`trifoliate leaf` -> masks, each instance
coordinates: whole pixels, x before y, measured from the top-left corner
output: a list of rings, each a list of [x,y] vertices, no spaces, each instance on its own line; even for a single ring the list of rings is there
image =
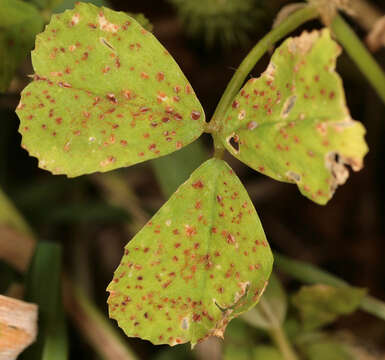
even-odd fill
[[[296,183],[303,195],[320,204],[325,204],[332,196],[337,186],[345,182],[349,174],[345,165],[349,165],[356,171],[362,168],[363,158],[367,151],[367,147],[363,137],[365,130],[361,123],[351,119],[346,103],[341,79],[335,71],[336,58],[340,51],[339,47],[331,38],[328,30],[305,32],[299,37],[287,39],[275,52],[267,69],[260,77],[249,80],[234,100],[223,121],[221,136],[225,147],[236,157],[254,169],[280,181]]]
[[[150,340],[153,344],[168,344],[173,345],[190,341],[193,345],[211,335],[222,337],[227,324],[230,320],[254,306],[265,288],[272,266],[272,255],[257,214],[246,191],[234,173],[224,161],[216,159],[210,159],[198,168],[184,184],[173,194],[169,200],[125,248],[125,253],[111,283],[108,287],[110,294],[108,302],[110,316],[115,319],[128,336]]]
[[[43,18],[34,6],[19,0],[0,0],[0,92],[5,92],[8,88],[10,83],[17,68],[26,57],[28,52],[32,49],[35,36],[43,28]]]
[[[357,309],[366,293],[365,289],[348,286],[335,287],[318,283],[317,285],[303,286],[298,293],[294,295],[292,299],[294,306],[298,308],[305,330],[311,330],[330,323],[337,319],[341,315],[346,315],[352,313]]]
[[[152,34],[145,30],[133,19],[126,14],[79,2],[75,8],[54,16],[44,32],[37,36],[35,49],[31,55],[35,72],[34,81],[24,89],[17,112],[21,120],[20,131],[23,136],[23,147],[39,159],[39,166],[56,174],[65,174],[71,177],[98,171],[102,172],[130,165],[173,152],[190,143],[202,134],[205,119],[204,113],[190,85],[173,59]]]

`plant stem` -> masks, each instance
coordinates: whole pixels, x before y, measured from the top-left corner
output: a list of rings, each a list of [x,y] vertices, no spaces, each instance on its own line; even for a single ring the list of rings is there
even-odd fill
[[[287,338],[285,333],[282,327],[275,327],[277,328],[272,328],[268,330],[268,332],[271,338],[280,351],[284,360],[298,360],[298,358],[293,349]]]
[[[247,76],[257,62],[271,46],[301,25],[307,21],[318,17],[318,12],[313,6],[306,6],[287,17],[279,26],[272,30],[259,41],[244,59],[228,84],[218,104],[206,132],[214,132],[219,130],[220,124],[231,102],[238,92]]]
[[[341,16],[337,15],[334,19],[330,26],[337,39],[343,46],[346,51],[376,91],[385,104],[385,74],[374,58],[366,48],[354,32]]]
[[[224,155],[225,149],[217,135],[218,134],[213,133],[210,135],[212,135],[214,146],[214,155],[213,155],[215,158],[222,159]]]
[[[271,325],[270,327],[266,329],[271,339],[278,348],[281,353],[284,360],[297,360],[298,358],[292,346],[288,340],[280,322],[275,315],[274,310],[262,296],[259,302],[260,308]],[[246,320],[249,324],[254,325]]]
[[[332,274],[320,269],[313,265],[300,261],[294,260],[275,252],[274,255],[274,260],[275,264],[278,268],[292,277],[304,283],[310,284],[321,283],[331,285],[336,287],[349,285],[348,283]],[[360,305],[361,309],[385,321],[385,303],[382,301],[367,295],[363,299]]]

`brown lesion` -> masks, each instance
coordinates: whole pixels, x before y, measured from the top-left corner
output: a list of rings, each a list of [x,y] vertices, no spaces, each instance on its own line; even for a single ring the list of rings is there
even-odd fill
[[[348,165],[355,171],[359,171],[362,167],[362,161],[357,160],[350,157],[346,157],[337,151],[331,151],[326,154],[325,159],[325,165],[332,175],[330,183],[330,189],[333,194],[339,185],[343,185],[349,177],[349,173],[348,169],[346,165]]]

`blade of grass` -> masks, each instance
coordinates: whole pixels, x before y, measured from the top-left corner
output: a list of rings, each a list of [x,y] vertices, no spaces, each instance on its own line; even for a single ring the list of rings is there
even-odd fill
[[[39,305],[39,329],[37,342],[27,349],[24,355],[23,359],[28,360],[64,360],[68,358],[68,343],[65,319],[63,307],[61,299],[61,247],[57,244],[40,241],[37,246],[26,279],[26,299]]]

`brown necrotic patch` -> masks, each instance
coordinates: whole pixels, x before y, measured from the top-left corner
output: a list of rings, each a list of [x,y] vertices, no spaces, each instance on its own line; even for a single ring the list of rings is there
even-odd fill
[[[296,95],[292,95],[294,96],[290,96],[285,102],[282,110],[281,117],[286,118],[289,114],[290,112],[293,108],[295,104],[297,97]]]

